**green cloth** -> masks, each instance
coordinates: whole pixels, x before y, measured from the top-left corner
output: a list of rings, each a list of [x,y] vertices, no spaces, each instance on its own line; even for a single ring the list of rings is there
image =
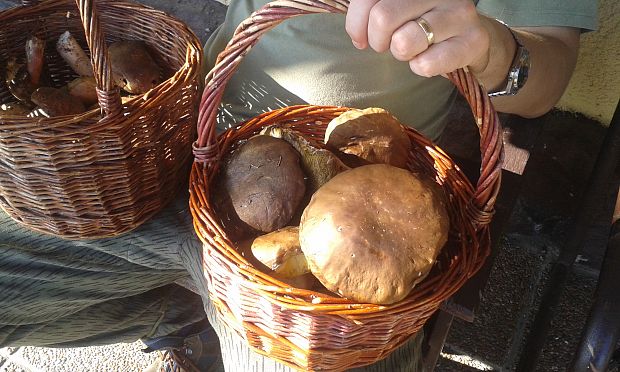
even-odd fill
[[[85,346],[134,341],[139,338],[164,336],[205,317],[201,298],[174,283],[190,277],[186,263],[196,261],[194,254],[200,251],[200,243],[195,236],[188,208],[187,193],[180,193],[176,200],[136,230],[114,238],[91,240],[66,240],[34,232],[20,225],[0,209],[0,347],[25,345],[40,346]]]
[[[388,52],[379,54],[369,49],[361,51],[354,48],[344,29],[345,15],[320,14],[302,16],[287,20],[265,34],[242,61],[237,72],[228,84],[222,101],[224,105],[217,124],[220,130],[254,116],[258,113],[294,104],[338,105],[360,108],[381,107],[391,112],[404,123],[417,129],[433,140],[438,139],[446,124],[446,118],[454,98],[455,91],[451,83],[442,77],[424,78],[413,74],[406,63],[395,60]],[[480,0],[477,6],[480,12],[502,20],[512,26],[530,26],[556,25],[596,29],[596,2],[591,0]],[[232,0],[224,22],[205,44],[206,63],[208,70],[212,67],[218,54],[230,40],[235,28],[255,10],[265,4],[267,0]]]

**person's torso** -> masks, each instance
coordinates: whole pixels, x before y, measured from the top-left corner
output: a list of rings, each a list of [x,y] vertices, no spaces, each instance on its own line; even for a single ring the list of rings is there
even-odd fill
[[[443,129],[444,121],[454,97],[453,85],[444,77],[424,78],[413,74],[407,63],[398,61],[388,53],[377,53],[370,49],[360,51],[354,47],[344,28],[345,17],[341,14],[315,14],[296,17],[285,21],[265,34],[244,59],[235,75],[228,84],[224,98],[224,118],[239,120],[247,119],[261,112],[295,104],[335,105],[359,108],[380,107],[389,111],[405,124],[415,128],[431,138],[437,138]],[[265,0],[240,0],[231,2],[225,22],[206,44],[205,49],[208,68],[212,67],[218,54],[231,38],[235,28],[255,10],[266,4]]]

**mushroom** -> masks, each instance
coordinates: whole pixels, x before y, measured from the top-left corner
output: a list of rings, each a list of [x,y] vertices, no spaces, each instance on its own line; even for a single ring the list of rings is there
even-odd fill
[[[262,129],[261,134],[283,139],[293,146],[300,154],[301,167],[308,178],[307,187],[307,193],[311,195],[321,186],[337,174],[350,168],[343,163],[340,159],[329,150],[318,148],[312,145],[297,131],[277,125],[272,125]]]
[[[23,104],[19,103],[11,103],[5,104],[0,105],[0,118],[8,116],[28,116],[32,110],[27,106]]]
[[[115,82],[122,89],[129,93],[136,94],[140,94],[144,93],[158,85],[161,81],[160,76],[161,72],[159,67],[148,52],[147,45],[141,41],[119,41],[112,43],[109,47],[109,55],[111,67]]]
[[[94,77],[83,76],[77,78],[73,80],[67,84],[67,89],[69,94],[82,102],[87,107],[92,105],[98,102],[97,92],[96,90],[97,86]]]
[[[34,91],[31,97],[32,102],[38,106],[48,117],[78,114],[85,112],[86,110],[85,106],[76,98],[70,95],[66,90],[49,87],[40,87]]]
[[[310,272],[304,255],[301,249],[299,241],[299,228],[296,226],[288,226],[267,234],[258,237],[253,240],[251,247],[252,255],[270,269],[285,277],[290,278],[306,274]]]
[[[304,256],[299,246],[298,231],[298,227],[294,226],[289,226],[276,231],[256,238],[243,241],[238,244],[238,250],[254,268],[263,272],[295,288],[309,289],[313,289],[320,285],[320,283],[309,270]]]
[[[56,48],[59,54],[72,69],[80,76],[93,76],[93,68],[90,59],[73,36],[69,31],[65,31],[59,38],[56,45]]]
[[[31,78],[28,72],[26,64],[18,63],[16,57],[12,57],[7,60],[5,81],[8,88],[12,95],[20,101],[27,103],[29,103],[32,94],[38,86],[32,83]]]
[[[385,110],[380,108],[368,108],[363,110],[353,109],[345,112],[331,121],[327,127],[324,141],[329,149],[350,155],[354,155],[370,163],[379,163],[388,164],[402,168],[406,168],[411,147],[411,143],[402,125],[395,117]]]
[[[41,74],[43,70],[44,60],[44,56],[45,42],[41,39],[35,36],[33,36],[27,40],[25,49],[26,53],[27,68],[30,78],[31,83],[36,86],[40,84]]]
[[[299,164],[299,155],[290,144],[283,140],[263,135],[258,135],[249,139],[234,150],[224,162],[214,183],[212,198],[216,210],[232,239],[242,239],[253,232],[272,232],[287,225],[297,211],[305,192],[305,184],[304,175]]]
[[[388,304],[398,302],[407,296],[415,285],[425,278],[430,271],[440,250],[447,241],[449,226],[449,218],[443,196],[434,182],[403,169],[383,164],[371,164],[352,169],[335,176],[317,191],[303,213],[299,231],[301,248],[307,260],[310,270],[327,289],[351,300],[363,303]]]

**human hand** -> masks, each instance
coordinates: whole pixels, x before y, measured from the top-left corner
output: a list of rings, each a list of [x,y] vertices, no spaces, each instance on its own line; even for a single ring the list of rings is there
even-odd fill
[[[346,17],[346,30],[357,48],[363,49],[369,46],[377,52],[389,51],[397,60],[408,61],[411,70],[416,74],[427,77],[448,73],[462,67],[469,66],[475,72],[484,70],[489,60],[490,35],[485,25],[485,19],[478,15],[474,3],[470,0],[351,0]],[[433,34],[432,41],[430,36],[429,31]]]

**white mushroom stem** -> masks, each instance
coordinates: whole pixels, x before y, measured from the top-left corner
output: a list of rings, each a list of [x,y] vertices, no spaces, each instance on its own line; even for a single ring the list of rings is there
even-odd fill
[[[79,44],[69,31],[65,31],[59,38],[57,44],[57,51],[70,67],[80,76],[93,76],[93,71],[91,61]]]

